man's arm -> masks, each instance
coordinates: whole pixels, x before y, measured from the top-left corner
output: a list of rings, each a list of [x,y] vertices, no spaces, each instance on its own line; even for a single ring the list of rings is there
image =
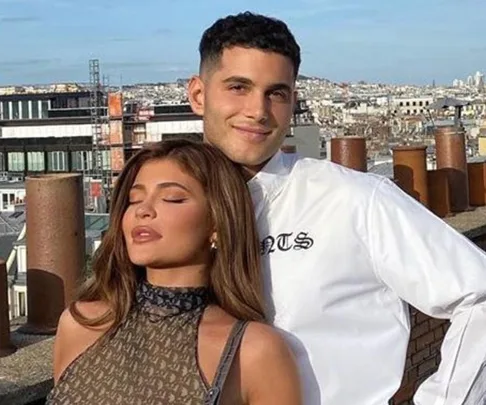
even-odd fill
[[[483,365],[483,367],[475,380],[471,389],[465,401],[464,405],[486,405],[486,365]]]
[[[464,236],[454,230],[424,207],[401,191],[390,181],[384,179],[376,189],[369,207],[368,217],[370,250],[377,276],[399,297],[424,313],[437,318],[446,318],[452,321],[442,346],[442,361],[437,372],[421,385],[415,397],[415,405],[462,405],[486,360],[486,254]]]

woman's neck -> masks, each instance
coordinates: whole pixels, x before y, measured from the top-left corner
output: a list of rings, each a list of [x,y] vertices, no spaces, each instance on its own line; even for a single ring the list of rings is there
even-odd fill
[[[177,287],[199,287],[208,285],[208,274],[206,266],[198,264],[199,265],[192,265],[174,268],[166,268],[162,269],[154,268],[147,268],[146,271],[147,281],[151,284],[156,286]]]

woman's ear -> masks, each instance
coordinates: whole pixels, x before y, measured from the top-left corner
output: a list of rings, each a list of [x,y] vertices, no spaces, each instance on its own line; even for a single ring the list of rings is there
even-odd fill
[[[211,250],[216,250],[218,246],[217,232],[213,232],[210,238],[210,244]]]

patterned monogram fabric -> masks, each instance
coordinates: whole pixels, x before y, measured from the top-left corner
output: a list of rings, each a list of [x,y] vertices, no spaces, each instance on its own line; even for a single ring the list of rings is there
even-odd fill
[[[94,344],[69,365],[48,397],[47,404],[54,405],[77,405],[84,404],[111,405],[116,404],[125,405],[202,405],[209,388],[200,371],[197,360],[197,334],[199,322],[203,312],[210,300],[207,288],[163,288],[141,283],[136,293],[136,303],[127,320],[117,331],[113,337],[98,344]]]

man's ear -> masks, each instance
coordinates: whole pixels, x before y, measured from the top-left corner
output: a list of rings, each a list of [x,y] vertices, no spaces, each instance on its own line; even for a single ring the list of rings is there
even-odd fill
[[[188,96],[191,107],[194,113],[200,116],[204,116],[204,83],[200,76],[196,75],[191,78],[188,87]]]
[[[293,110],[294,112],[297,105],[298,97],[298,91],[296,90],[294,90],[292,98],[293,108]]]

